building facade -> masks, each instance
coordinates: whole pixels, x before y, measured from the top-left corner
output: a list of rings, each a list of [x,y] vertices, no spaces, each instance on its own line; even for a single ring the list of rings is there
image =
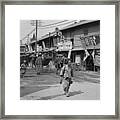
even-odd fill
[[[84,21],[80,21],[65,27],[59,30],[57,27],[54,32],[50,33],[50,32],[44,36],[43,36],[37,40],[37,50],[38,52],[45,51],[49,51],[53,50],[53,49],[57,51],[57,53],[63,54],[67,57],[68,54],[70,49],[71,49],[71,59],[73,63],[75,63],[79,64],[81,67],[86,65],[84,65],[85,58],[86,58],[86,62],[90,60],[87,60],[89,57],[87,56],[92,56],[93,62],[95,66],[100,66],[100,20],[82,20]],[[35,47],[36,42],[35,37],[33,37],[29,45],[32,50],[35,51]],[[72,49],[71,47],[72,44]]]

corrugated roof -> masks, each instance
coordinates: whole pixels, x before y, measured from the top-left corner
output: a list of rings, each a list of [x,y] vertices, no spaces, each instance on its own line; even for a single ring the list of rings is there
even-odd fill
[[[97,21],[99,20],[85,20],[83,21],[77,22],[73,24],[67,26],[61,29],[61,30],[65,30],[71,28],[81,25],[93,22]]]

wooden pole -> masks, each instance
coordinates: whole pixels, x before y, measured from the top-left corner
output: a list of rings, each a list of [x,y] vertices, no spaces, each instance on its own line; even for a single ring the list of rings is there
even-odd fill
[[[36,54],[37,52],[37,32],[38,20],[36,20],[36,36],[35,49]]]

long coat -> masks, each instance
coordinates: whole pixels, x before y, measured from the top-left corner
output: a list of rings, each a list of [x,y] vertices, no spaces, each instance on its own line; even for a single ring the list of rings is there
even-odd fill
[[[40,73],[42,69],[42,57],[40,55],[36,60],[35,62],[36,68],[37,73]]]

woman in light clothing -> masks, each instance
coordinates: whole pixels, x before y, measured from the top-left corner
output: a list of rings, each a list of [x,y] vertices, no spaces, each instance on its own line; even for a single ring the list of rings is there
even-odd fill
[[[66,97],[69,97],[69,93],[70,85],[71,85],[73,81],[72,82],[73,73],[73,69],[72,69],[70,60],[66,59],[64,65],[61,70],[60,74],[61,78],[60,84],[64,83],[63,84],[63,89],[65,93]]]

